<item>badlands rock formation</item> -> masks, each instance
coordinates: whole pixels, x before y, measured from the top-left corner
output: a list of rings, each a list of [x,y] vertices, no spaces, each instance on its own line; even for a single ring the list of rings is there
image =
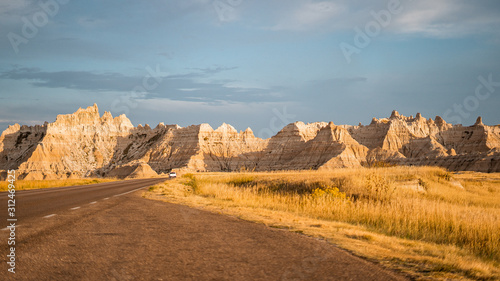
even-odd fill
[[[16,169],[20,178],[35,179],[68,178],[89,176],[95,170],[108,165],[116,150],[122,149],[120,139],[127,138],[134,127],[125,115],[114,118],[107,111],[101,118],[96,105],[95,105],[86,109],[80,109],[73,114],[57,116],[56,122],[33,127],[14,125],[5,130],[0,137],[0,169],[4,170],[11,169]]]
[[[265,140],[255,137],[250,128],[240,133],[226,123],[214,130],[209,124],[196,125],[183,128],[176,125],[165,125],[161,123],[152,130],[149,125],[134,127],[125,115],[113,118],[109,112],[100,115],[95,105],[71,114],[57,116],[56,122],[33,126],[20,126],[16,124],[4,131],[0,137],[0,167],[3,177],[7,169],[16,169],[20,178],[31,179],[41,179],[104,176],[123,178],[153,176],[176,169],[197,171],[274,170],[295,169],[325,169],[368,166],[380,162],[402,165],[437,165],[453,170],[470,170],[486,172],[500,172],[500,126],[485,126],[480,117],[473,126],[451,125],[438,116],[434,120],[425,118],[418,114],[414,117],[405,117],[394,111],[390,118],[373,119],[370,125],[352,126],[321,122],[306,124],[298,122],[287,125],[273,137]]]

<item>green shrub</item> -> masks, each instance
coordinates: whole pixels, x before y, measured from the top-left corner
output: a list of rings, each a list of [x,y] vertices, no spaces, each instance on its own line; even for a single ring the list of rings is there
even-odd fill
[[[325,188],[317,188],[312,191],[311,196],[314,198],[319,198],[328,197],[340,199],[344,199],[346,198],[346,194],[342,192],[340,192],[338,188],[334,187],[327,187]]]

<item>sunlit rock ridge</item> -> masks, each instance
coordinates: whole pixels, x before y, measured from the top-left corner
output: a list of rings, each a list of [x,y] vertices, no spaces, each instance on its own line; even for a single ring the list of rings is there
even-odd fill
[[[160,124],[153,128],[148,125],[134,127],[125,115],[114,117],[107,111],[100,117],[97,104],[72,114],[56,116],[56,122],[33,126],[12,125],[0,135],[0,171],[3,178],[9,169],[16,169],[20,179],[51,179],[93,177],[132,177],[151,176],[175,170],[204,171],[238,171],[243,169],[256,171],[348,168],[374,165],[382,163],[400,165],[436,165],[455,171],[464,170],[487,172],[500,172],[500,125],[488,126],[483,124],[480,116],[473,126],[451,125],[440,117],[426,119],[419,114],[407,118],[394,111],[389,118],[373,119],[369,125],[350,126],[324,122],[310,123],[296,122],[288,125],[270,139],[256,138],[250,128],[239,132],[231,125],[225,124],[214,130],[208,123],[186,127]]]

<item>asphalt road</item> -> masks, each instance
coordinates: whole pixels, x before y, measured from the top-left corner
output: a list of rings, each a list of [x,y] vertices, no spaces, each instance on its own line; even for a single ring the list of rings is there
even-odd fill
[[[8,273],[7,256],[10,250],[7,245],[10,230],[0,230],[0,246],[1,252],[0,280],[313,280],[405,280],[404,278],[377,265],[351,255],[323,241],[226,216],[198,210],[179,205],[144,199],[138,189],[145,188],[159,181],[150,179],[100,184],[91,186],[18,192],[16,196],[18,218],[16,232],[16,274]],[[1,193],[0,204],[6,209],[6,193]],[[7,216],[2,212],[1,221],[6,225]]]
[[[15,214],[20,224],[23,221],[29,220],[51,215],[64,210],[103,199],[129,192],[156,184],[165,180],[168,178],[155,178],[151,179],[146,179],[130,180],[97,184],[77,186],[31,190],[23,190],[17,191],[15,195],[16,205],[16,210]],[[0,206],[6,206],[0,212],[0,222],[5,223],[9,217],[7,210],[8,192],[0,192]]]

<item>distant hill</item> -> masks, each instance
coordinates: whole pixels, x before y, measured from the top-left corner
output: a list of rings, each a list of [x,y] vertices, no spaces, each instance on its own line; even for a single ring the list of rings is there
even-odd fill
[[[479,116],[474,126],[451,125],[438,116],[434,119],[427,119],[418,114],[414,117],[404,117],[395,110],[389,118],[373,119],[371,124],[364,126],[336,125],[332,122],[320,122],[307,124],[296,122],[286,126],[274,136],[266,140],[255,137],[251,129],[239,132],[226,123],[214,130],[209,124],[195,125],[183,128],[176,125],[165,125],[161,123],[153,129],[147,125],[135,127],[124,114],[114,118],[106,111],[101,118],[97,105],[70,114],[57,116],[56,122],[33,126],[12,125],[0,135],[0,163],[1,175],[5,178],[6,170],[16,169],[20,178],[31,179],[46,179],[97,176],[139,177],[142,170],[148,175],[165,173],[173,169],[179,169],[195,171],[276,170],[329,169],[379,165],[425,165],[440,166],[454,171],[465,170],[488,172],[500,172],[500,126],[485,126]]]

